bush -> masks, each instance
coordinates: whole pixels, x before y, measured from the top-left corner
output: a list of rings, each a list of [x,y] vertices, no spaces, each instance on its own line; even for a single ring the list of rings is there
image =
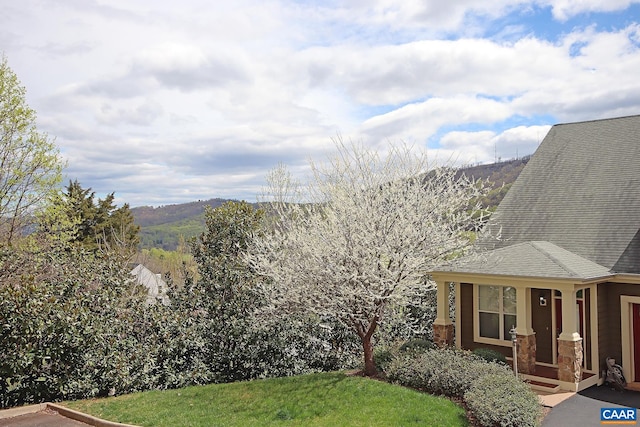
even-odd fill
[[[387,370],[387,375],[390,380],[396,383],[426,391],[435,394],[440,394],[452,397],[462,397],[471,386],[474,380],[489,373],[496,373],[511,372],[508,367],[488,362],[468,352],[454,349],[433,349],[420,353],[411,352],[406,353],[393,360]]]
[[[393,360],[395,356],[393,351],[389,348],[376,348],[374,351],[374,361],[376,365],[376,370],[379,372],[386,372],[389,366]]]
[[[413,339],[408,341],[401,345],[399,349],[401,352],[414,351],[424,351],[432,349],[435,347],[432,342],[425,339]]]
[[[500,363],[506,365],[507,363],[506,357],[501,353],[497,351],[487,348],[475,348],[472,353],[481,358],[489,362],[493,362]]]
[[[430,381],[429,387],[433,393],[449,396],[462,397],[469,388],[475,379],[490,372],[501,372],[506,370],[499,365],[487,362],[467,352],[463,352],[459,350],[431,350],[433,364],[433,372]]]
[[[538,426],[541,418],[541,407],[537,395],[530,389],[528,385],[511,374],[504,372],[484,375],[473,382],[472,387],[464,394],[464,400],[478,422],[483,426],[519,427]]]
[[[149,389],[161,389],[210,382],[210,371],[206,363],[208,358],[194,317],[161,304],[148,306],[145,294],[137,294],[131,286],[130,269],[113,258],[90,252],[75,246],[47,246],[43,249],[7,250],[0,252],[0,361],[0,408],[33,403],[119,394]]]
[[[389,381],[400,385],[421,390],[425,390],[430,376],[430,369],[420,369],[424,363],[422,360],[423,355],[413,354],[400,354],[394,358],[387,368],[385,372]]]
[[[130,269],[109,258],[74,247],[60,246],[29,250],[0,249],[0,408],[43,402],[122,394],[151,389],[165,389],[205,383],[343,369],[357,354],[357,343],[348,329],[312,318],[289,318],[285,321],[263,325],[250,317],[230,316],[212,319],[198,305],[198,294],[185,289],[171,293],[171,305],[147,305],[145,294],[138,294],[131,288]],[[234,332],[233,341],[222,334]],[[230,308],[216,312],[230,313]]]
[[[469,409],[482,426],[536,426],[540,420],[541,410],[537,395],[526,384],[516,377],[508,366],[493,362],[489,362],[471,352],[453,349],[431,349],[424,352],[406,352],[393,359],[386,371],[388,379],[395,383],[425,391],[434,394],[441,394],[451,397],[463,398]]]
[[[266,304],[257,290],[258,277],[244,264],[235,251],[241,246],[243,216],[232,210],[208,219],[210,233],[199,238],[202,246],[196,253],[201,280],[194,282],[189,278],[183,287],[170,291],[171,305],[147,305],[145,292],[131,280],[126,260],[115,252],[91,251],[59,235],[35,233],[14,247],[0,247],[0,409],[24,404],[122,394],[151,389],[163,389],[215,382],[225,382],[271,376],[282,376],[327,370],[337,370],[353,366],[353,356],[361,350],[346,327],[312,316],[291,316],[273,322],[257,317],[255,312]]]

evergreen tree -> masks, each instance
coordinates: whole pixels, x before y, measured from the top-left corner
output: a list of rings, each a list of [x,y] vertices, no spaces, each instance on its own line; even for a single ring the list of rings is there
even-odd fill
[[[216,382],[236,381],[259,377],[293,375],[315,371],[343,369],[352,362],[353,341],[343,328],[336,324],[331,324],[316,316],[292,315],[282,319],[271,319],[262,287],[265,277],[258,275],[248,263],[246,258],[251,240],[265,233],[264,211],[244,202],[229,202],[215,209],[206,208],[206,229],[192,244],[192,251],[198,266],[199,278],[193,283],[188,280],[183,290],[172,297],[172,305],[190,313],[190,317],[200,326],[212,378]]]
[[[77,224],[77,231],[73,240],[90,250],[115,251],[123,255],[128,256],[134,253],[139,242],[139,226],[134,224],[134,218],[127,203],[118,208],[114,202],[114,193],[110,193],[103,199],[95,199],[95,193],[90,188],[84,189],[77,180],[69,182],[58,202],[63,205],[68,219]]]
[[[242,257],[253,234],[258,232],[263,214],[262,210],[254,210],[252,206],[245,202],[229,202],[215,209],[207,208],[205,212],[206,220],[206,230],[192,244],[192,252],[195,260],[198,265],[199,279],[193,289],[194,299],[200,312],[204,313],[207,332],[208,352],[210,356],[210,365],[217,381],[231,381],[245,379],[251,376],[250,368],[252,357],[249,347],[252,341],[251,324],[251,315],[260,304],[258,295],[255,291],[256,276],[242,259]]]

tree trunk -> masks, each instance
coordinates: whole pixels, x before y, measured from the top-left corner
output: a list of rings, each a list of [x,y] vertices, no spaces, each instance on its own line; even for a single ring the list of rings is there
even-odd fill
[[[377,373],[374,357],[372,337],[378,325],[379,317],[376,315],[367,325],[358,320],[351,319],[351,324],[358,335],[360,337],[363,348],[364,360],[364,375],[370,377],[375,377]]]
[[[370,334],[367,334],[361,338],[363,347],[364,355],[364,375],[368,377],[374,377],[377,375],[377,371],[374,359],[373,346]]]

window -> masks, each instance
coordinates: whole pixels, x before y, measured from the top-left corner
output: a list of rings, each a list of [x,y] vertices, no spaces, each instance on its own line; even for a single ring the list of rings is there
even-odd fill
[[[513,287],[478,285],[478,312],[479,336],[481,337],[502,340],[511,340],[509,330],[516,325],[516,289]]]

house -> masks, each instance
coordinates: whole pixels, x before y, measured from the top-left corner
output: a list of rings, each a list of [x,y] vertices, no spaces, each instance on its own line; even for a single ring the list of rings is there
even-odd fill
[[[162,279],[161,274],[154,273],[142,264],[138,264],[131,270],[130,274],[135,277],[136,283],[145,287],[147,291],[147,304],[153,304],[157,301],[159,301],[164,305],[170,305],[170,300],[166,293],[168,288],[166,282]]]
[[[601,382],[606,358],[613,357],[622,367],[630,387],[640,387],[640,116],[554,125],[493,215],[489,230],[502,235],[499,239],[480,241],[480,253],[456,260],[430,272],[437,285],[437,318],[433,325],[436,343],[468,349],[487,347],[509,356],[514,354],[510,331],[515,325],[517,370],[534,384],[551,391],[564,390],[578,391]],[[455,292],[455,319],[449,318],[449,292]]]

